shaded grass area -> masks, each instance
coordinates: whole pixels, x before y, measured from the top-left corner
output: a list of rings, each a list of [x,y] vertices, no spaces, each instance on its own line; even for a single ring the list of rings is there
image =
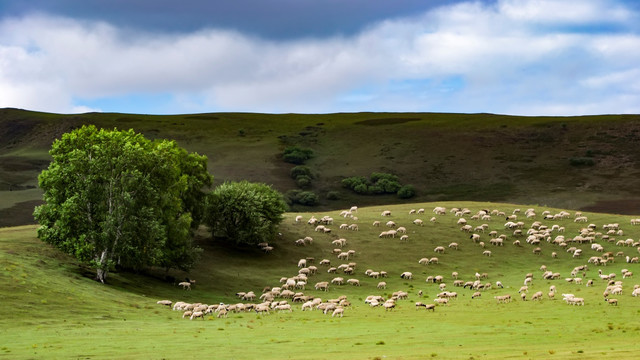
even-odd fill
[[[0,109],[0,208],[8,208],[19,202],[37,200],[29,189],[19,193],[25,196],[18,202],[4,196],[9,189],[22,190],[37,185],[37,175],[50,161],[47,152],[53,140],[65,133],[84,124],[93,124],[99,127],[133,129],[148,137],[173,139],[188,150],[207,155],[215,184],[228,180],[264,181],[283,193],[297,187],[289,175],[292,165],[281,160],[284,147],[292,145],[313,149],[315,156],[307,162],[315,176],[311,188],[320,198],[319,210],[348,207],[350,203],[373,204],[406,202],[394,196],[353,196],[340,186],[341,179],[353,176],[366,176],[374,171],[398,175],[400,183],[413,185],[418,193],[412,201],[466,200],[520,202],[577,208],[597,206],[600,200],[640,199],[640,162],[636,159],[640,151],[638,115],[613,115],[570,117],[522,117],[487,114],[382,113],[290,114],[223,113],[158,116],[112,113],[93,113],[73,115],[40,113],[13,109]],[[572,166],[571,159],[593,159],[593,166]],[[293,206],[292,211],[314,210],[301,206]],[[629,213],[626,206],[622,205],[614,212]],[[22,223],[31,220],[21,216]],[[335,196],[328,200],[329,191]],[[562,199],[572,199],[570,204]]]
[[[275,248],[272,254],[210,242],[205,228],[199,230],[197,240],[204,249],[202,260],[190,274],[157,271],[146,274],[114,273],[106,286],[92,280],[93,272],[36,239],[34,226],[0,229],[0,291],[3,301],[0,311],[0,358],[200,358],[204,356],[219,358],[371,359],[388,357],[411,359],[438,358],[537,358],[592,359],[606,357],[635,358],[640,330],[640,299],[630,296],[635,278],[623,280],[624,292],[617,308],[601,301],[605,283],[598,278],[598,270],[619,275],[623,267],[640,273],[639,264],[627,264],[619,258],[607,267],[590,266],[584,278],[597,281],[594,287],[571,284],[563,280],[575,266],[585,264],[589,256],[602,255],[581,244],[585,257],[576,259],[558,247],[542,241],[542,256],[533,255],[530,244],[519,247],[510,244],[517,238],[503,228],[504,218],[493,217],[488,228],[508,236],[505,247],[488,246],[489,235],[480,234],[488,248],[482,249],[459,230],[458,219],[449,212],[428,223],[433,206],[467,207],[474,213],[481,209],[498,209],[510,214],[516,206],[524,210],[529,206],[455,201],[447,202],[359,207],[356,221],[339,217],[340,209],[313,213],[288,213],[280,229],[283,235],[271,243]],[[356,272],[353,276],[328,274],[323,266],[303,293],[329,299],[345,294],[353,304],[342,319],[315,312],[301,312],[296,304],[294,312],[259,315],[253,313],[229,314],[228,319],[182,320],[180,314],[154,303],[161,299],[211,303],[238,303],[235,292],[252,290],[259,294],[263,286],[277,286],[281,277],[297,275],[299,258],[330,259],[333,267],[341,263],[332,253],[332,239],[347,238],[347,249],[355,249]],[[585,307],[568,306],[561,300],[521,301],[517,292],[527,272],[535,275],[528,296],[537,290],[546,293],[550,285],[557,285],[559,295],[570,292],[585,298]],[[414,301],[431,302],[439,290],[437,284],[425,283],[426,276],[444,275],[448,290],[460,293],[448,306],[439,306],[434,313],[415,310]],[[484,291],[479,299],[471,299],[471,290],[453,287],[452,271],[459,271],[461,280],[474,280],[475,272],[488,272],[487,282],[503,281],[505,288]],[[407,291],[410,299],[399,301],[396,310],[386,312],[363,304],[367,294],[389,296],[397,290]],[[617,222],[625,232],[624,238],[640,239],[640,228],[628,225],[631,217],[588,213],[589,222],[599,225]],[[391,220],[408,229],[409,242],[377,237],[384,228],[372,227],[373,220]],[[332,234],[317,234],[312,226],[294,223],[294,216],[333,216]],[[329,281],[336,276],[358,278],[363,286],[331,286],[328,294],[311,289],[316,281]],[[565,236],[571,236],[584,226],[569,219],[554,222],[542,220],[539,215],[547,209],[555,213],[559,209],[534,206],[542,223],[566,226]],[[367,268],[389,272],[387,290],[376,290],[377,281],[362,274]],[[166,274],[179,280],[186,275],[198,281],[192,291],[184,291],[163,279]],[[637,256],[637,249],[599,241],[607,250]],[[563,276],[558,281],[543,280],[539,269],[542,264]],[[510,294],[517,300],[509,304],[496,304],[492,296]],[[314,244],[303,247],[294,246],[295,239],[312,235]],[[439,265],[419,265],[418,258],[439,256]],[[359,223],[358,232],[338,229],[341,222]],[[413,271],[414,280],[400,279],[400,272]],[[409,209],[426,208],[424,215],[410,215]],[[411,223],[419,216],[427,222],[423,228]],[[461,245],[457,252],[446,247],[453,240]],[[434,246],[446,246],[445,254],[434,254]],[[391,218],[381,218],[381,210],[392,210]],[[482,256],[484,249],[492,250],[493,257]],[[559,252],[557,258],[551,258],[551,251]],[[528,227],[534,220],[522,219]],[[468,218],[470,225],[481,224]]]

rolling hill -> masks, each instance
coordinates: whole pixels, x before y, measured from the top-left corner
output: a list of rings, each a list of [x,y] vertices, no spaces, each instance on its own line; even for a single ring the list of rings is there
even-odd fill
[[[244,179],[269,183],[282,192],[297,188],[290,176],[292,165],[282,161],[282,151],[288,144],[311,148],[316,156],[306,163],[315,174],[311,190],[319,195],[321,202],[316,209],[325,210],[346,207],[353,203],[365,205],[455,200],[496,201],[533,204],[625,214],[637,213],[640,205],[639,115],[614,115],[571,117],[520,117],[489,114],[385,113],[289,114],[221,113],[160,116],[111,113],[92,113],[73,115],[42,113],[7,108],[0,110],[0,227],[33,223],[32,210],[42,197],[37,187],[37,174],[49,164],[48,151],[53,140],[86,123],[103,127],[132,128],[150,138],[174,138],[182,147],[209,156],[209,169],[217,182]],[[413,199],[401,200],[394,196],[359,196],[341,187],[340,180],[352,176],[369,176],[373,171],[397,174],[401,183],[414,185],[419,193]],[[327,200],[328,191],[339,191],[338,200]],[[311,209],[293,206],[292,210]]]

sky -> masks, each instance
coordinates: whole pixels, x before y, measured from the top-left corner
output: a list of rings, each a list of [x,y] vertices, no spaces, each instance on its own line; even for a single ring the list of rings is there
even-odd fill
[[[488,113],[535,116],[640,113],[640,1],[632,0],[263,0],[0,0],[0,106],[59,113],[112,112],[151,114],[173,114],[215,112],[312,113],[357,112],[362,111]]]

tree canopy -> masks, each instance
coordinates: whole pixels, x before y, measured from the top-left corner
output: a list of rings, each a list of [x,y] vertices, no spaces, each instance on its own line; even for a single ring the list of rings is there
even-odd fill
[[[286,204],[281,194],[266,184],[243,181],[239,182],[226,182],[216,188],[209,194],[208,201],[206,223],[211,227],[212,235],[217,238],[222,238],[237,244],[257,244],[261,242],[270,242],[276,235],[278,226],[282,220],[282,215],[286,210]]]
[[[125,131],[98,129],[94,126],[85,126],[64,135],[53,143],[50,153],[53,159],[49,167],[39,175],[39,185],[44,191],[45,204],[36,208],[34,215],[39,224],[38,238],[94,266],[97,271],[97,279],[104,282],[110,269],[116,266],[137,270],[150,266],[188,270],[193,265],[200,250],[192,244],[192,227],[198,225],[204,214],[203,188],[211,184],[212,177],[207,173],[207,157],[185,151],[172,140],[151,141],[131,130]]]

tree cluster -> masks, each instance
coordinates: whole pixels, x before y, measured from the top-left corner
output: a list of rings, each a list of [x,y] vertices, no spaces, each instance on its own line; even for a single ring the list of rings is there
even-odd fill
[[[213,178],[207,171],[207,158],[179,147],[174,141],[162,140],[151,141],[131,130],[125,131],[98,129],[94,126],[84,126],[62,136],[54,142],[50,151],[52,162],[39,176],[39,186],[43,189],[45,203],[35,209],[34,216],[39,223],[38,238],[95,267],[97,280],[104,282],[109,272],[116,267],[135,270],[153,267],[187,270],[194,265],[201,251],[193,242],[193,230],[203,223],[209,224],[217,236],[239,243],[254,243],[272,237],[286,207],[280,193],[263,184],[239,183],[226,183],[207,194]]]
[[[409,198],[415,196],[415,190],[413,186],[409,185],[403,185],[399,182],[399,178],[395,175],[392,174],[373,172],[369,178],[363,176],[349,177],[342,180],[342,186],[353,191],[358,194],[365,195],[397,194],[398,197],[403,198]]]

